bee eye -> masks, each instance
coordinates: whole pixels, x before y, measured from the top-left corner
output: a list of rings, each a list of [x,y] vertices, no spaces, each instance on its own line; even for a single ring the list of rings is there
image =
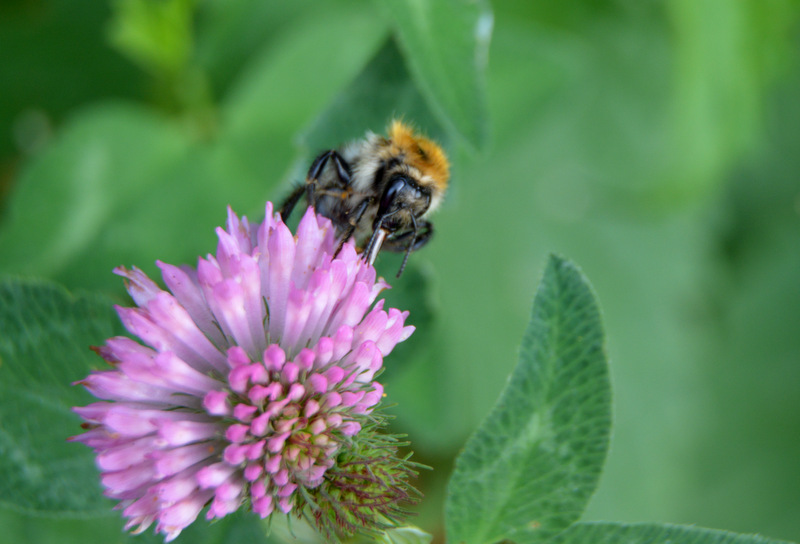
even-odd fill
[[[394,178],[383,194],[380,205],[380,209],[384,211],[388,210],[392,206],[393,202],[397,197],[408,185],[406,178],[399,176]]]

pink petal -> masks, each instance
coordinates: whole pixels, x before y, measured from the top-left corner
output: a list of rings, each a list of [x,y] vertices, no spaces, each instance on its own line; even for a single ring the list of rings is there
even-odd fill
[[[137,306],[143,307],[152,299],[162,292],[158,285],[154,282],[142,271],[136,267],[131,270],[121,267],[117,267],[112,271],[116,274],[126,278],[126,287]]]
[[[286,312],[288,296],[291,285],[290,281],[294,259],[295,245],[291,232],[284,224],[278,223],[268,242],[268,265],[269,271],[268,278],[267,303],[270,317],[269,322],[269,333],[271,338],[281,338],[286,324]]]
[[[156,260],[156,265],[161,269],[164,282],[180,304],[184,307],[198,327],[218,348],[226,344],[224,337],[215,323],[214,318],[203,293],[197,281],[197,272],[188,267],[178,267]]]
[[[234,474],[236,468],[226,463],[219,462],[204,467],[197,472],[196,479],[199,485],[203,488],[215,488],[217,487],[226,481]]]
[[[217,452],[217,447],[204,443],[202,444],[195,444],[178,447],[168,450],[163,450],[157,451],[152,454],[155,460],[155,466],[158,477],[163,478],[177,473],[199,462],[209,458]]]

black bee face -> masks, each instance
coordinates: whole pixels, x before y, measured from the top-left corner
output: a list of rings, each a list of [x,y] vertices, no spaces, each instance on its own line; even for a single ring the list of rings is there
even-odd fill
[[[393,232],[409,227],[415,218],[421,217],[430,206],[430,192],[424,188],[420,187],[411,177],[401,174],[394,174],[389,180],[380,201],[373,228],[383,228]]]

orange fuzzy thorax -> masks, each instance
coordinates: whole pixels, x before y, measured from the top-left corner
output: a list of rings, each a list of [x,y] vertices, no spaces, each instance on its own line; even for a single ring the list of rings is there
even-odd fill
[[[447,186],[449,178],[449,163],[441,147],[431,140],[416,134],[411,128],[400,121],[396,120],[391,123],[388,133],[389,139],[405,155],[405,159],[408,164],[418,169],[422,174],[431,178],[438,190],[443,192]]]

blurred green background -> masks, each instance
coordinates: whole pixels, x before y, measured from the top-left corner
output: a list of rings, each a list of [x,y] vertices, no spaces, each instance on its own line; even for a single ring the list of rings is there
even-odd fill
[[[226,204],[260,221],[265,200],[279,201],[302,177],[313,154],[371,130],[379,131],[397,114],[444,142],[453,162],[452,190],[434,219],[437,235],[396,281],[397,256],[382,254],[378,267],[395,287],[386,297],[409,310],[419,331],[388,360],[385,380],[397,431],[408,433],[418,461],[435,467],[419,481],[426,495],[416,523],[442,540],[443,489],[456,453],[496,399],[513,365],[542,267],[550,251],[576,261],[592,281],[604,312],[615,397],[615,425],[607,468],[584,519],[689,523],[800,541],[800,26],[800,3],[793,0],[601,0],[465,2],[371,1],[148,0],[5,0],[0,9],[0,273],[51,278],[75,290],[102,291],[124,302],[125,294],[112,266],[135,264],[154,274],[154,260],[188,264],[215,247],[214,227],[224,222]],[[120,519],[48,520],[0,510],[0,526],[8,542],[122,542]]]

